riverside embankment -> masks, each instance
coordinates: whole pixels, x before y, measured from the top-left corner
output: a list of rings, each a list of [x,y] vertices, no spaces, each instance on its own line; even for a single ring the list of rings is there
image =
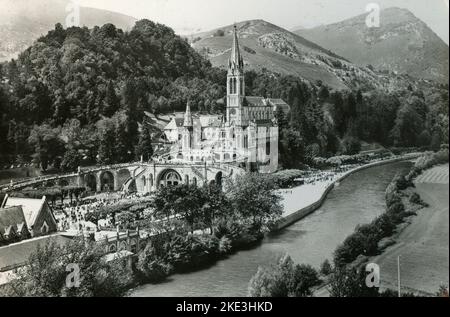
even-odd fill
[[[157,285],[149,284],[136,288],[131,292],[131,296],[186,296],[190,297],[201,296],[246,296],[248,282],[255,273],[259,265],[267,265],[276,261],[278,257],[286,253],[290,254],[294,261],[298,263],[306,263],[318,267],[326,258],[330,259],[337,246],[344,241],[347,236],[352,233],[357,225],[368,223],[385,211],[385,193],[386,187],[397,173],[406,172],[411,168],[411,162],[401,162],[385,161],[373,163],[369,166],[363,166],[347,171],[345,175],[340,175],[334,182],[339,181],[340,185],[327,190],[326,198],[314,213],[311,211],[308,216],[277,232],[266,237],[262,243],[254,249],[238,252],[206,269],[200,271],[170,276],[166,282]],[[287,210],[295,213],[303,208],[288,205]],[[285,198],[284,202],[289,204],[289,198]],[[302,202],[301,196],[295,199]],[[413,159],[407,157],[400,160]]]

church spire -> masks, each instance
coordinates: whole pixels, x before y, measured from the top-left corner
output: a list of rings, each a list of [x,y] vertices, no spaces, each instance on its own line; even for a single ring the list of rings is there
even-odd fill
[[[187,103],[185,116],[184,119],[184,127],[192,127],[193,125],[193,121],[191,111],[190,104],[189,100]]]
[[[229,71],[233,72],[238,71],[243,71],[243,59],[240,53],[239,42],[238,40],[237,29],[236,25],[234,25],[233,34],[233,43],[231,53],[231,57],[229,63]]]

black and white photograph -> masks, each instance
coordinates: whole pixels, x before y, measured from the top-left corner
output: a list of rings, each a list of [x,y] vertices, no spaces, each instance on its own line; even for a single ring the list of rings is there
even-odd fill
[[[449,297],[449,0],[0,0],[0,298],[147,298],[174,299],[165,308],[167,313],[274,312],[286,306],[275,299],[286,298],[296,306],[300,298],[340,298]]]

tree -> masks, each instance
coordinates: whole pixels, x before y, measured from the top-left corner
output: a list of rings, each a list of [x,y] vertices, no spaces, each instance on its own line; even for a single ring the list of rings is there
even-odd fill
[[[165,250],[164,253],[161,249],[161,246],[156,246],[154,242],[149,242],[143,251],[139,255],[138,261],[136,265],[137,270],[143,275],[146,281],[154,283],[163,281],[173,270],[173,266],[165,260]]]
[[[361,142],[356,138],[352,136],[346,136],[343,140],[342,142],[341,151],[343,154],[350,155],[358,154],[361,150]]]
[[[181,217],[186,226],[190,232],[194,232],[194,228],[195,224],[199,223],[202,218],[202,212],[205,208],[208,199],[198,187],[186,185],[181,185],[177,186],[169,186],[161,187],[156,193],[150,205],[155,209],[155,217],[166,217],[168,223],[171,216]]]
[[[235,214],[240,216],[245,219],[250,219],[256,230],[263,230],[272,224],[282,214],[281,197],[274,190],[274,184],[265,175],[253,173],[241,175],[229,180],[226,186],[228,199],[232,202],[232,206]]]
[[[99,136],[98,159],[98,163],[107,164],[111,164],[116,162],[116,156],[115,145],[116,141],[115,126],[111,119],[105,119],[98,122]]]
[[[228,216],[227,214],[231,208],[231,204],[224,192],[223,192],[219,186],[206,186],[201,188],[202,194],[204,198],[205,202],[201,210],[200,215],[202,224],[210,229],[211,236],[214,234],[214,228],[217,224],[217,219],[222,219]]]
[[[311,296],[312,294],[311,288],[320,284],[320,280],[318,276],[318,272],[312,267],[309,265],[300,264],[302,265],[296,265],[294,269],[290,287],[290,294],[296,297],[304,297]]]
[[[120,105],[120,99],[117,97],[113,81],[109,80],[106,90],[106,95],[104,100],[103,109],[103,115],[110,117],[116,113],[119,109]]]
[[[413,146],[417,145],[418,136],[423,129],[423,120],[417,111],[415,107],[410,104],[404,104],[399,110],[395,121],[395,125],[392,130],[390,134],[391,139],[394,146]]]
[[[279,142],[279,146],[280,162],[282,166],[286,169],[299,167],[305,160],[305,145],[301,133],[291,128],[282,131],[280,135]]]
[[[330,283],[330,297],[378,297],[379,288],[371,288],[367,287],[366,282],[366,276],[365,272],[362,268],[358,270],[354,268],[341,267],[337,267],[331,276]]]
[[[427,130],[425,130],[421,132],[418,138],[418,144],[421,146],[425,147],[429,147],[431,143],[431,138],[432,138],[430,134]]]
[[[61,169],[66,172],[73,172],[77,170],[77,168],[81,166],[82,162],[82,155],[77,150],[73,149],[72,149],[65,152],[61,165]]]
[[[431,148],[432,150],[437,151],[441,148],[442,140],[440,134],[438,132],[434,132],[430,142]]]
[[[82,239],[76,239],[65,245],[59,245],[55,242],[48,242],[43,246],[39,246],[30,256],[28,260],[28,265],[18,272],[19,278],[13,281],[8,288],[9,296],[36,297],[110,297],[123,296],[131,282],[131,278],[124,264],[120,261],[107,263],[102,259],[104,252],[103,247],[92,242],[83,241]],[[81,273],[79,277],[80,287],[68,288],[66,282],[67,275],[66,268],[70,267],[75,263],[78,265]]]
[[[137,159],[138,159],[142,156],[144,160],[150,160],[150,159],[153,155],[153,151],[150,126],[148,124],[144,124],[142,127],[142,131],[141,131],[138,144],[136,147],[135,152]]]
[[[340,136],[342,136],[345,132],[346,126],[346,122],[344,106],[344,101],[341,93],[339,92],[335,92],[332,97],[334,106],[333,111],[334,122],[338,132],[339,132]]]
[[[327,276],[331,274],[333,270],[333,269],[328,259],[326,259],[322,264],[320,268],[320,274],[324,275],[322,276]]]
[[[133,227],[135,228],[134,224],[136,221],[136,214],[133,213],[128,211],[125,211],[120,213],[115,216],[116,220],[116,223],[120,225],[121,227],[126,229],[130,229]]]
[[[47,170],[48,165],[55,163],[57,158],[62,156],[64,152],[64,146],[63,142],[60,138],[60,129],[56,128],[52,128],[49,124],[44,124],[40,126],[34,126],[29,135],[28,142],[34,149],[34,157],[36,162],[40,163],[43,170]]]
[[[311,288],[320,284],[317,271],[308,265],[295,265],[290,256],[286,255],[281,257],[276,265],[265,267],[260,267],[249,283],[248,290],[248,295],[251,297],[304,297],[311,296],[312,294]]]

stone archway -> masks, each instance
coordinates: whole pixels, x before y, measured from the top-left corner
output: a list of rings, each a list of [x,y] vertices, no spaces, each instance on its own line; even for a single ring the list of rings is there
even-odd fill
[[[183,183],[183,180],[180,174],[176,171],[172,169],[168,169],[161,172],[158,178],[157,184],[158,188],[160,186],[175,186],[179,185]]]
[[[218,172],[215,177],[215,185],[219,187],[220,188],[222,188],[223,182],[223,174],[222,172]]]
[[[105,171],[100,174],[100,177],[101,191],[113,191],[115,190],[114,185],[114,177],[113,173],[109,171]]]
[[[95,175],[91,174],[86,174],[84,178],[85,186],[86,187],[88,191],[95,192],[97,189],[97,181]]]
[[[129,170],[127,169],[122,169],[117,172],[117,183],[119,187],[119,188],[125,184],[131,177],[131,174]]]

